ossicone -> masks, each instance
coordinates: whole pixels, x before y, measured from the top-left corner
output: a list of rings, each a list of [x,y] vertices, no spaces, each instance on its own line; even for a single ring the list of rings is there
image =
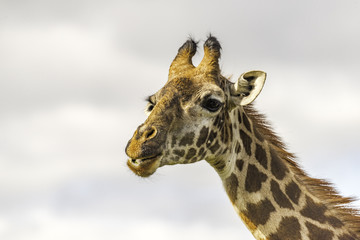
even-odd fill
[[[178,49],[178,52],[170,67],[169,74],[169,80],[173,76],[175,76],[180,73],[187,71],[191,69],[196,69],[192,62],[192,57],[196,54],[197,48],[197,42],[190,38]],[[221,54],[221,46],[219,42],[215,37],[210,34],[205,42],[203,46],[204,48],[204,56],[200,64],[196,68],[204,72],[210,72],[215,73],[220,72],[219,66],[218,62]]]
[[[210,35],[207,39],[204,44],[204,56],[198,67],[198,68],[203,69],[206,71],[216,72],[220,72],[219,65],[218,61],[221,55],[221,46],[219,42],[214,36]]]
[[[189,38],[178,50],[178,52],[170,67],[169,73],[169,77],[179,72],[185,71],[189,69],[195,68],[193,64],[192,63],[192,58],[195,54],[197,49],[197,43],[191,38]]]

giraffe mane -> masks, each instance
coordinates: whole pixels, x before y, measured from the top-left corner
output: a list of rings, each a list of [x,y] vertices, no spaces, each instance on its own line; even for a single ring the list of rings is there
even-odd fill
[[[293,172],[299,181],[303,183],[307,188],[308,190],[325,203],[325,205],[339,214],[339,216],[348,227],[352,231],[360,238],[360,214],[359,210],[352,207],[351,205],[356,199],[352,197],[345,197],[341,196],[331,183],[323,179],[312,178],[302,169],[296,161],[296,156],[288,151],[286,146],[279,136],[274,132],[270,124],[266,119],[265,115],[260,113],[254,108],[253,103],[248,105],[244,106],[244,110],[253,123],[254,127],[273,147],[277,151],[278,155],[287,165]]]

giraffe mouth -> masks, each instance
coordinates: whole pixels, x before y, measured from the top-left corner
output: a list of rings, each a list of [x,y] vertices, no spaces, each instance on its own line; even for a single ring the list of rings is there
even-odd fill
[[[137,159],[130,158],[127,163],[128,167],[137,175],[143,177],[147,177],[153,174],[160,165],[161,154],[159,154],[154,156],[145,158]]]

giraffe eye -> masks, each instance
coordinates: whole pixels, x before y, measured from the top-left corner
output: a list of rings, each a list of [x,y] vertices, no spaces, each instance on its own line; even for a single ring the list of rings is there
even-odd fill
[[[154,108],[155,106],[155,104],[149,102],[146,107],[145,112],[149,114]]]
[[[148,114],[153,110],[156,104],[155,105],[154,100],[152,96],[150,96],[145,100],[147,101],[147,105],[145,109],[145,113]]]
[[[204,108],[211,112],[215,112],[219,110],[222,106],[223,104],[218,100],[211,98],[207,98],[209,99],[205,99],[201,105]]]
[[[154,106],[153,104],[149,104],[148,108],[147,106],[147,111],[151,112],[153,110]]]

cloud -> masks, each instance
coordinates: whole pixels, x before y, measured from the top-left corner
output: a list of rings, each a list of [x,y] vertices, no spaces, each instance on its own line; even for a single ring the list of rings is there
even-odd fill
[[[151,88],[152,77],[148,76],[147,72],[157,73],[165,79],[166,73],[160,74],[160,69],[166,72],[167,66],[163,69],[144,61],[112,43],[108,36],[103,36],[71,24],[65,24],[58,26],[39,27],[35,26],[28,28],[22,27],[8,28],[2,29],[5,36],[0,41],[4,54],[0,57],[1,69],[0,77],[4,79],[1,90],[1,108],[7,111],[18,108],[23,110],[36,107],[75,102],[91,102],[95,104],[116,104],[120,108],[130,107],[125,103],[130,92],[138,91],[145,97],[144,88]],[[138,83],[131,79],[139,79]],[[143,87],[139,88],[140,82]]]
[[[13,190],[19,188],[51,186],[68,177],[79,175],[95,174],[104,171],[111,172],[122,167],[118,158],[120,153],[123,154],[123,146],[126,142],[120,138],[123,130],[121,126],[130,124],[124,116],[125,113],[115,109],[109,109],[83,105],[70,104],[43,111],[35,111],[30,114],[21,114],[1,120],[0,128],[2,133],[0,150],[3,169],[1,176],[2,186]]]
[[[6,232],[0,236],[8,237],[6,239],[32,239],[41,240],[45,239],[84,238],[91,240],[104,239],[118,239],[119,235],[123,239],[186,239],[197,239],[201,238],[212,239],[217,239],[224,237],[231,239],[250,237],[250,234],[245,231],[242,233],[235,231],[230,227],[215,229],[203,223],[199,222],[187,227],[185,232],[182,225],[175,225],[168,221],[164,221],[163,219],[153,218],[132,219],[120,217],[115,218],[111,216],[103,218],[100,221],[96,218],[92,216],[81,216],[83,217],[69,215],[63,216],[58,216],[46,210],[40,209],[35,209],[30,213],[26,213],[28,219],[26,219],[21,227],[22,231],[18,232],[14,232],[10,235]]]

